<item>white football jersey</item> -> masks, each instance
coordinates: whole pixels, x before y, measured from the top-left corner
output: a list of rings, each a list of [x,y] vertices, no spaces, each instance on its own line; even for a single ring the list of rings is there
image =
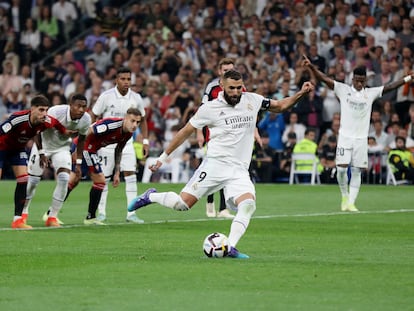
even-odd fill
[[[261,108],[262,101],[264,97],[255,93],[243,92],[239,103],[234,107],[228,104],[224,99],[223,92],[219,92],[218,98],[201,106],[193,117],[189,121],[194,127],[200,129],[207,125],[210,131],[210,140],[208,143],[207,158],[217,158],[230,164],[235,162],[243,164],[247,169],[251,160],[254,142],[254,133],[256,126],[257,116],[258,112]]]
[[[72,120],[70,116],[70,105],[56,105],[47,110],[49,115],[55,118],[66,128],[70,130],[76,130],[82,135],[86,135],[90,125],[91,125],[91,118],[89,114],[85,112],[81,118],[77,120]],[[41,133],[42,139],[42,145],[43,149],[47,152],[55,152],[60,149],[65,149],[70,147],[72,140],[70,137],[63,135],[54,128],[51,128],[46,130]]]
[[[97,116],[102,116],[102,118],[116,117],[120,118],[124,117],[128,109],[132,107],[138,109],[141,113],[143,118],[145,116],[145,112],[143,99],[139,94],[134,92],[129,89],[127,93],[123,97],[119,92],[116,86],[102,93],[98,98],[95,104],[92,109],[92,112]]]
[[[340,102],[341,108],[340,127],[339,134],[350,138],[367,138],[369,130],[372,106],[374,101],[378,98],[382,96],[384,86],[368,88],[364,88],[360,91],[358,91],[352,86],[336,81],[334,81],[334,91]]]

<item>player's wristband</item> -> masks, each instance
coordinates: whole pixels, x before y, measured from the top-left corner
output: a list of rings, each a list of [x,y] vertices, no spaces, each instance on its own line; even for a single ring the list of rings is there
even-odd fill
[[[407,83],[411,81],[412,80],[412,76],[410,75],[408,75],[404,77],[403,80],[406,84]]]
[[[39,155],[44,155],[45,153],[43,149],[39,149],[39,151],[38,149]]]
[[[143,139],[143,144],[145,145],[149,145],[149,140],[146,138]]]
[[[82,159],[76,159],[76,163],[77,165],[81,165],[82,163]]]
[[[165,151],[159,156],[158,161],[162,163],[165,163],[168,157],[167,153]]]

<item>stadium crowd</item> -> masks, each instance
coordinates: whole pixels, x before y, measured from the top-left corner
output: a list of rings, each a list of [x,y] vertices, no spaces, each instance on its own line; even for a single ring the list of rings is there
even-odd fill
[[[172,129],[185,124],[200,105],[206,85],[217,76],[217,65],[222,58],[235,58],[236,69],[242,74],[246,91],[253,91],[269,98],[280,99],[291,95],[299,90],[304,82],[310,79],[310,72],[301,65],[304,54],[322,71],[337,81],[350,83],[353,69],[361,65],[366,65],[369,87],[387,84],[400,79],[414,70],[414,15],[413,0],[391,0],[366,1],[362,0],[312,1],[255,0],[131,1],[121,6],[121,1],[101,0],[45,0],[27,1],[0,1],[0,58],[2,65],[0,77],[0,121],[5,120],[11,113],[30,107],[30,100],[37,92],[46,95],[54,105],[66,104],[73,93],[84,94],[91,109],[99,95],[113,86],[117,69],[124,66],[132,70],[132,88],[144,98],[150,142],[150,156],[157,157],[166,141],[171,140]],[[282,114],[266,113],[260,116],[258,126],[264,147],[256,147],[251,175],[259,182],[275,182],[286,179],[289,169],[288,161],[294,143],[303,139],[306,128],[314,129],[318,152],[322,164],[326,163],[326,182],[335,182],[331,175],[340,109],[339,103],[332,91],[320,82],[314,91],[289,111]],[[372,114],[370,145],[375,152],[387,152],[395,147],[395,137],[404,137],[408,149],[414,152],[414,84],[407,83],[396,90],[388,93],[375,103]],[[189,169],[197,167],[199,155],[197,140],[195,134],[183,159],[183,167]],[[143,168],[145,160],[137,151],[137,156]],[[137,145],[142,138],[136,135]],[[375,165],[370,169],[379,170]]]

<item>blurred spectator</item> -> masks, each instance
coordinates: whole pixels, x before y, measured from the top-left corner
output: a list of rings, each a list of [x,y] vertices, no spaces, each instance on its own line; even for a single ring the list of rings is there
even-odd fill
[[[336,154],[337,140],[336,136],[333,135],[328,137],[327,143],[322,146],[322,149],[319,155],[320,163],[323,168],[320,177],[322,183],[326,183],[331,184],[337,183],[336,176],[336,161],[335,163]]]
[[[58,21],[54,16],[52,16],[50,7],[47,5],[45,5],[41,7],[39,17],[37,24],[38,28],[42,35],[46,35],[52,39],[52,40],[57,41],[61,40],[59,28]]]
[[[374,138],[377,143],[384,147],[387,145],[388,135],[384,130],[384,126],[382,120],[375,120],[373,123],[373,129],[369,134],[370,137]]]
[[[92,33],[86,36],[86,37],[84,41],[85,47],[91,52],[95,51],[94,50],[95,44],[97,41],[102,42],[104,46],[107,46],[108,41],[108,37],[102,33],[102,28],[100,24],[96,22],[93,26],[92,29]]]
[[[88,28],[90,27],[97,16],[96,11],[96,6],[99,1],[100,0],[71,0],[77,5],[75,6],[79,9],[81,22],[80,26],[82,31],[84,28]]]
[[[102,29],[102,33],[107,36],[108,36],[115,30],[120,30],[122,25],[122,19],[119,15],[119,9],[116,7],[109,5],[105,5],[100,13],[96,18],[96,21],[101,25]]]
[[[297,113],[293,112],[292,111],[289,115],[289,122],[286,126],[282,136],[282,141],[285,145],[288,141],[288,138],[290,133],[295,133],[295,136],[298,141],[302,140],[304,138],[304,134],[306,130],[306,126],[298,122],[298,117]]]
[[[31,88],[31,90],[34,90],[34,82],[31,76],[31,69],[29,65],[23,65],[21,68],[19,77],[21,81],[21,85],[24,86],[27,84],[29,84]]]
[[[91,54],[91,50],[90,52],[86,47],[84,40],[85,39],[80,38],[76,39],[75,45],[73,49],[73,59],[81,63],[85,69],[84,70],[85,72],[86,62],[87,56]]]
[[[264,116],[257,125],[261,135],[265,135],[269,138],[269,142],[267,148],[265,152],[274,158],[279,153],[283,150],[284,146],[282,140],[282,136],[285,129],[285,124],[283,114],[278,114],[271,112],[266,112]]]
[[[407,150],[406,145],[406,141],[404,137],[397,136],[395,140],[395,148],[389,151],[388,160],[392,167],[393,173],[397,180],[406,179],[410,180],[413,184],[414,180],[414,159],[413,155],[411,151]]]
[[[347,36],[350,31],[351,30],[350,25],[347,24],[346,18],[346,14],[342,13],[344,12],[339,12],[336,17],[335,22],[335,26],[330,29],[330,34],[331,38],[334,34],[339,34],[341,37],[342,41],[344,41],[346,36]]]
[[[407,132],[408,136],[409,137],[414,140],[414,103],[410,105],[409,112],[409,122],[406,127],[407,128]]]
[[[331,55],[330,52],[334,45],[333,41],[331,39],[329,32],[329,30],[325,28],[322,28],[319,35],[318,48],[319,54],[327,60],[329,60]]]
[[[109,54],[105,51],[103,42],[97,41],[94,46],[93,53],[87,56],[88,60],[92,59],[94,60],[96,69],[101,73],[104,73],[111,60]]]
[[[57,79],[56,68],[50,65],[50,66],[46,67],[46,68],[43,75],[42,76],[39,80],[37,86],[36,84],[36,88],[41,94],[45,94],[46,96],[54,91],[61,91],[61,84]]]
[[[403,125],[405,125],[408,121],[408,110],[411,104],[414,103],[414,84],[411,80],[411,83],[405,83],[404,85],[397,89],[395,108],[395,110],[398,114]],[[395,80],[400,79],[408,74],[414,70],[413,63],[413,59],[407,57],[403,59],[402,68],[395,74]]]
[[[4,98],[10,93],[12,89],[17,90],[15,89],[21,90],[22,86],[22,84],[21,80],[16,74],[16,70],[17,70],[14,66],[13,61],[7,58],[3,61],[2,65],[3,69],[2,74],[0,74],[0,95]]]
[[[36,22],[31,18],[26,18],[25,25],[21,33],[20,38],[20,45],[19,52],[20,58],[23,62],[23,64],[29,65],[33,62],[37,61],[37,51],[40,44],[40,40],[41,38],[40,33],[37,28]]]
[[[314,89],[305,97],[295,106],[294,105],[293,111],[297,112],[299,122],[303,124],[308,128],[313,128],[316,135],[317,140],[320,134],[320,128],[323,122],[322,116],[323,106],[323,102],[321,97],[315,93]]]
[[[323,146],[327,144],[328,144],[328,139],[333,136],[337,138],[338,139],[339,130],[340,126],[340,114],[338,113],[336,114],[335,114],[331,124],[330,128],[326,129],[327,130],[323,133],[322,134],[319,141],[318,148],[320,150],[322,150]]]
[[[375,28],[373,34],[372,34],[375,38],[375,44],[381,46],[383,49],[384,53],[387,53],[388,49],[387,45],[388,39],[393,38],[395,38],[396,34],[395,33],[389,26],[389,15],[387,14],[381,14],[381,15],[379,19],[379,26]]]
[[[400,39],[403,47],[412,46],[414,46],[414,33],[412,27],[412,23],[408,17],[404,17],[402,20],[402,30],[396,34],[396,37]]]
[[[7,112],[7,117],[12,114],[18,111],[24,110],[26,108],[26,104],[22,95],[21,90],[19,87],[13,87],[8,94],[5,95],[4,105],[6,106]]]
[[[69,1],[63,0],[57,0],[52,6],[51,10],[52,16],[58,20],[59,26],[62,31],[65,42],[69,41],[70,37],[78,31],[77,25],[78,21],[78,16],[77,9],[73,3]]]
[[[194,90],[189,84],[187,81],[182,81],[178,87],[177,90],[173,96],[171,100],[170,107],[178,107],[180,111],[181,116],[183,116],[185,111],[189,105],[194,105]]]
[[[414,152],[414,139],[411,138],[408,134],[407,130],[403,128],[400,128],[395,136],[395,139],[387,146],[389,150],[396,148],[396,137],[403,137],[405,140],[405,146],[410,152]]]

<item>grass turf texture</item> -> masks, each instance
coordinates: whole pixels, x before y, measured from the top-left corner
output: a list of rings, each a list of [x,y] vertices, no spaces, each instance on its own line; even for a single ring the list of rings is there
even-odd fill
[[[248,231],[237,247],[251,256],[249,260],[225,259],[207,259],[202,253],[202,242],[207,234],[216,231],[228,234],[231,221],[227,220],[209,219],[205,217],[205,199],[201,200],[190,212],[175,212],[154,204],[139,211],[139,216],[146,220],[145,225],[125,224],[124,184],[115,189],[110,188],[108,208],[108,227],[88,227],[82,225],[87,209],[90,182],[84,182],[71,194],[60,215],[66,226],[56,229],[45,228],[41,218],[49,204],[55,183],[46,181],[41,182],[32,205],[28,223],[34,226],[35,230],[17,231],[9,230],[13,212],[12,200],[15,183],[3,180],[0,185],[0,310],[255,310],[414,310],[414,224],[413,191],[411,186],[362,186],[357,205],[363,212],[355,214],[339,213],[340,197],[337,186],[271,185],[257,185],[257,210]],[[179,191],[182,185],[156,184],[160,191]],[[140,193],[150,186],[138,184]]]

